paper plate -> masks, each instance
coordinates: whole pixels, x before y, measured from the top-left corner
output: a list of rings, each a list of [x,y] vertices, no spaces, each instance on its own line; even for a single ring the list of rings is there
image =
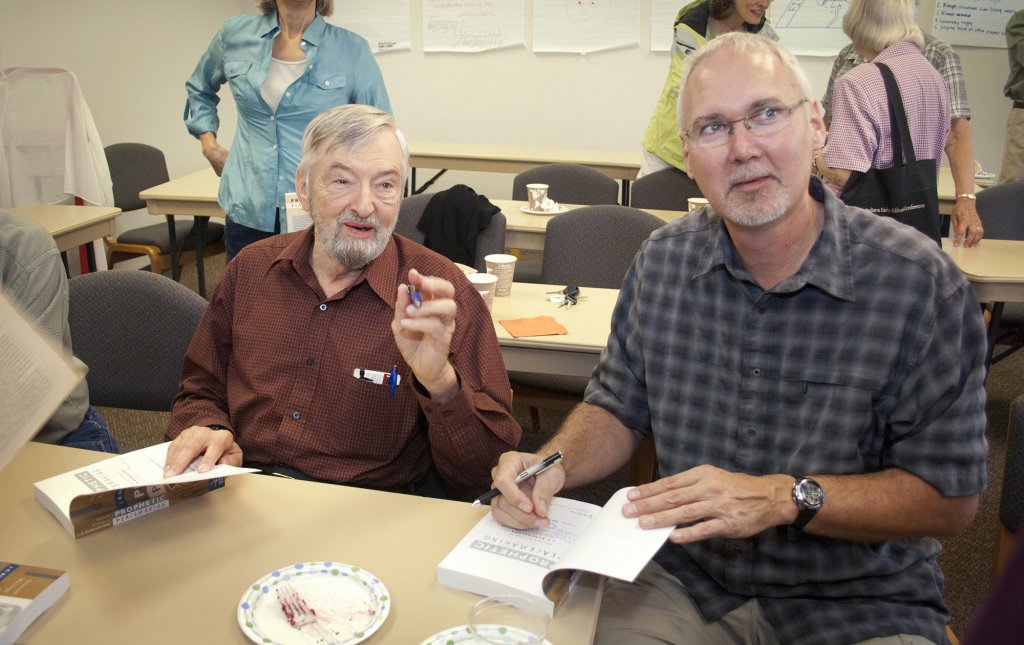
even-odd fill
[[[238,605],[237,619],[245,635],[256,644],[308,645],[311,641],[306,632],[291,625],[283,611],[275,590],[285,584],[290,584],[316,613],[319,628],[337,638],[330,642],[340,645],[360,643],[367,639],[383,624],[390,610],[391,600],[387,589],[376,576],[358,567],[338,562],[309,562],[291,565],[271,572],[257,580],[244,591]]]
[[[487,626],[495,629],[487,635],[488,641],[477,640],[466,624],[456,627],[446,629],[422,641],[419,645],[452,645],[456,644],[469,645],[479,644],[486,645],[493,643],[522,643],[528,635],[515,628],[508,628],[497,626]],[[550,641],[545,639],[537,645],[551,645]]]
[[[566,212],[568,211],[568,208],[560,206],[553,210],[532,210],[527,206],[525,205],[520,207],[521,211],[528,214],[539,215],[553,215]]]

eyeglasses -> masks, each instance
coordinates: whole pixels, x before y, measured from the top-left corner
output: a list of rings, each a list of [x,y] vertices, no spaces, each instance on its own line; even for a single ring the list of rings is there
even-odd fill
[[[747,130],[754,136],[759,137],[770,135],[784,128],[791,120],[793,111],[810,100],[805,98],[791,106],[770,106],[762,108],[744,117],[729,121],[715,121],[706,123],[694,128],[684,131],[690,145],[699,148],[707,148],[721,146],[728,142],[733,132],[733,125],[742,121]]]

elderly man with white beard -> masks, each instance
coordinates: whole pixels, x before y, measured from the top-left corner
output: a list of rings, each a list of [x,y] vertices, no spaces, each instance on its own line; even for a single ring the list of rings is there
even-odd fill
[[[389,114],[365,105],[344,105],[321,114],[308,125],[303,140],[303,157],[296,173],[296,191],[315,224],[305,231],[273,237],[250,245],[228,264],[186,355],[181,386],[166,434],[172,441],[165,468],[168,475],[179,473],[201,454],[200,472],[218,463],[253,466],[277,475],[430,496],[458,496],[487,487],[490,469],[501,453],[517,446],[522,431],[512,417],[510,386],[487,306],[451,260],[393,233],[409,165],[406,142]]]

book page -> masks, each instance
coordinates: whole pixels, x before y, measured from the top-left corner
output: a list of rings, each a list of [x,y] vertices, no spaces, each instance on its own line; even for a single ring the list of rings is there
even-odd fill
[[[626,496],[629,487],[618,490],[590,523],[586,530],[563,556],[558,565],[558,569],[580,569],[632,582],[665,542],[674,527],[670,526],[656,529],[644,529],[639,526],[637,518],[627,518],[622,515],[622,506],[630,502]]]
[[[84,376],[84,367],[64,359],[60,349],[55,347],[48,339],[35,330],[16,308],[0,292],[0,366],[0,413],[3,423],[0,427],[0,471],[48,420]]]

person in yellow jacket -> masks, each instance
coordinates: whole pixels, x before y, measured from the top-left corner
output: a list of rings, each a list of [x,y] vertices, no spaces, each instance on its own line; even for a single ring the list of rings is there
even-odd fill
[[[676,114],[679,88],[688,56],[705,45],[708,40],[723,33],[744,30],[778,40],[778,34],[767,24],[766,12],[772,0],[699,0],[688,3],[677,13],[674,23],[674,37],[668,76],[643,138],[640,177],[671,166],[686,171]]]

